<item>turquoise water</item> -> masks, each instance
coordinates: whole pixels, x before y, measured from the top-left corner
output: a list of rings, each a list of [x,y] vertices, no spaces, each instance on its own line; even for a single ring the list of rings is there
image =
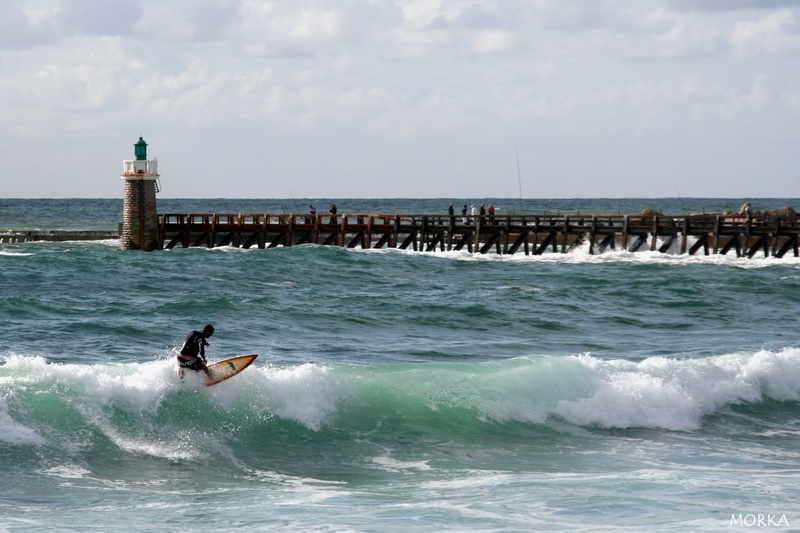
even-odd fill
[[[0,523],[2,531],[283,531],[715,531],[758,528],[783,531],[800,530],[800,346],[796,334],[800,295],[800,259],[615,252],[507,256],[349,249],[310,245],[272,249],[179,249],[149,253],[120,250],[116,241],[0,245]],[[114,229],[122,213],[120,200],[1,200],[0,229]],[[652,207],[670,214],[738,209],[744,199],[530,200],[498,199],[494,205],[519,211],[633,213]],[[178,380],[173,356],[187,333],[209,322],[217,327],[208,353],[212,359],[257,352],[260,358],[241,375],[209,389],[196,376]],[[160,212],[280,212],[281,204],[313,202],[322,212],[330,201],[292,200],[159,200]],[[443,213],[449,200],[340,200],[338,212]],[[755,209],[800,205],[800,201],[754,200]]]

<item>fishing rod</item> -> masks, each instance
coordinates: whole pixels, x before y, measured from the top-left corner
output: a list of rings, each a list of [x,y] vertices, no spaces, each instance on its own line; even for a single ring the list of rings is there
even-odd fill
[[[521,214],[523,214],[522,201],[522,194],[521,175],[519,158],[517,145],[515,141],[515,152],[518,175],[519,198],[520,210]]]
[[[297,211],[295,212],[300,213],[301,213],[301,211],[292,193],[290,188],[287,185],[287,189],[294,204]]]
[[[673,185],[675,189],[678,196],[682,211],[686,214],[686,210],[683,203],[682,198],[678,190],[676,183],[673,180]]]

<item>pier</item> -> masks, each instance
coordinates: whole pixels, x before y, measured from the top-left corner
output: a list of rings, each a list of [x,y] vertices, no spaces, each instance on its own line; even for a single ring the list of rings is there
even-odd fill
[[[327,245],[354,248],[394,248],[429,252],[463,250],[474,253],[541,255],[545,253],[564,253],[586,246],[590,254],[600,254],[609,250],[654,251],[695,255],[726,254],[734,252],[739,257],[798,255],[798,236],[800,232],[800,215],[793,213],[755,218],[737,214],[699,214],[672,216],[657,214],[635,215],[584,215],[580,214],[550,215],[543,214],[467,217],[442,215],[351,214],[159,214],[158,219],[158,245],[159,249],[230,246],[245,248],[269,248],[307,244]]]
[[[428,252],[461,251],[480,253],[540,255],[546,253],[566,253],[584,246],[590,254],[599,254],[611,250],[644,251],[696,255],[735,253],[737,257],[770,257],[799,256],[800,214],[794,213],[749,218],[739,214],[695,214],[676,216],[656,214],[635,215],[531,214],[475,217],[469,216],[465,222],[461,216],[437,215],[358,214],[158,214],[156,249],[204,247],[270,248],[308,244],[370,249],[391,248]],[[17,243],[37,241],[67,241],[120,239],[120,231],[14,231],[0,233],[0,243]]]

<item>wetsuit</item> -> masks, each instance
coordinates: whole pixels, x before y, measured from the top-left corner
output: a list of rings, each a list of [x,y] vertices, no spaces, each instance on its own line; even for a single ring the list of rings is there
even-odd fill
[[[192,331],[187,337],[181,349],[178,359],[179,366],[183,368],[188,368],[197,371],[203,370],[205,363],[205,357],[204,348],[208,345],[202,332],[196,331]]]

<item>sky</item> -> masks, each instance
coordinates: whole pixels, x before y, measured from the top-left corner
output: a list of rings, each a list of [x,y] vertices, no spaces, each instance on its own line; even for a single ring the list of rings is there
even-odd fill
[[[163,198],[519,198],[800,197],[800,0],[44,0],[0,0],[0,150],[3,198],[122,198],[122,160],[134,159],[134,144],[141,135],[148,143],[148,158],[158,160]]]

